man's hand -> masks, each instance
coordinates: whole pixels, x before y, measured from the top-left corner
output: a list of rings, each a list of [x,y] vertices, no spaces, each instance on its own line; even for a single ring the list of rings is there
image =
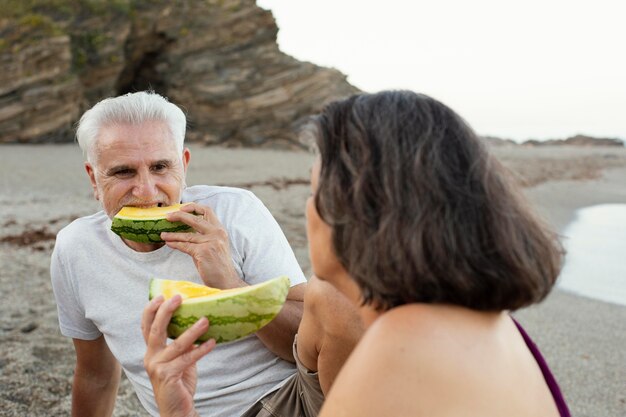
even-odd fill
[[[208,286],[221,289],[227,289],[247,286],[248,284],[239,278],[232,261],[228,236],[226,231],[211,208],[194,203],[189,203],[182,207],[180,211],[174,212],[167,215],[168,221],[181,221],[193,228],[196,233],[161,233],[161,237],[169,247],[179,250],[191,256],[202,280]],[[301,284],[291,288],[284,307],[275,319],[256,334],[269,350],[283,359],[294,362],[292,350],[293,340],[302,316],[304,289],[306,285]]]
[[[154,391],[155,397],[161,416],[174,417],[184,417],[197,416],[194,405],[193,397],[197,384],[196,362],[215,347],[215,340],[211,339],[203,344],[196,346],[193,342],[208,330],[209,324],[206,318],[202,318],[173,342],[167,346],[166,329],[174,311],[182,303],[182,298],[177,295],[166,301],[160,296],[155,298],[144,308],[141,327],[143,336],[147,346],[147,350],[144,359],[144,366],[150,378]]]
[[[161,237],[169,247],[179,250],[191,256],[203,282],[208,286],[221,289],[242,287],[248,285],[240,279],[233,265],[230,250],[228,235],[211,208],[194,203],[189,203],[176,212],[168,214],[167,221],[180,221],[192,227],[196,233],[161,233]]]

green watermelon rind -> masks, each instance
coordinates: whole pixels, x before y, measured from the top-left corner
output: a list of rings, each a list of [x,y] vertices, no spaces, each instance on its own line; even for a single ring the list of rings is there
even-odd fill
[[[174,313],[167,329],[168,337],[175,339],[191,326],[201,317],[207,317],[210,323],[209,330],[195,342],[200,343],[213,338],[218,344],[230,342],[247,336],[256,332],[268,324],[277,316],[285,302],[290,286],[289,277],[281,276],[256,285],[251,286],[237,293],[220,293],[185,300]],[[158,279],[152,279],[149,294],[151,299],[160,294]]]
[[[165,219],[127,219],[114,217],[112,221],[111,230],[118,235],[129,240],[142,243],[159,243],[163,242],[160,236],[160,232],[193,232],[192,227],[182,222],[171,222]]]

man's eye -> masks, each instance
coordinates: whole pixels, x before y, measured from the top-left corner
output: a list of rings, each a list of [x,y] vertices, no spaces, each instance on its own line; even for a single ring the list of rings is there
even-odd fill
[[[167,165],[163,164],[157,164],[152,167],[153,171],[155,171],[157,172],[165,170],[167,167]]]
[[[114,172],[116,173],[114,174],[119,177],[127,177],[131,175],[132,175],[132,171],[129,169],[125,169]]]

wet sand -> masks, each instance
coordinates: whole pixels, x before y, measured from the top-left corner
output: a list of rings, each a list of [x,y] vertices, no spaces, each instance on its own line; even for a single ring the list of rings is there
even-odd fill
[[[78,148],[74,145],[18,145],[0,147],[0,335],[0,416],[69,416],[74,355],[71,340],[60,335],[49,275],[49,259],[56,233],[74,218],[92,213],[100,208],[93,197]],[[626,414],[626,307],[593,300],[556,290],[542,304],[515,313],[545,355],[557,378],[574,416],[612,417]],[[608,203],[626,203],[626,148],[500,147],[493,150],[525,186],[524,191],[531,202],[555,229],[562,232],[579,207]],[[304,271],[310,274],[304,222],[304,202],[309,193],[308,174],[313,157],[308,153],[291,151],[207,148],[191,146],[192,155],[187,183],[229,185],[249,188],[263,200],[278,221],[293,247]],[[146,416],[127,381],[122,380],[114,416]]]

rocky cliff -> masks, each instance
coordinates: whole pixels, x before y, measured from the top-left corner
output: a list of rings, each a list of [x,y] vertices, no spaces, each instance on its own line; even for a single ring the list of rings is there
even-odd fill
[[[255,0],[181,0],[177,1],[117,0],[106,2],[95,0],[3,0],[4,5],[0,12],[0,143],[72,141],[73,126],[83,111],[102,98],[150,88],[162,94],[181,106],[187,112],[189,124],[188,139],[212,144],[219,143],[236,146],[289,145],[296,143],[297,129],[309,115],[318,111],[326,102],[358,91],[340,72],[299,61],[279,51],[276,41],[278,28],[271,13],[257,6]]]
[[[484,136],[483,139],[492,146],[523,146],[527,147],[548,146],[571,146],[588,147],[592,146],[611,147],[625,147],[625,142],[618,138],[600,138],[580,134],[564,139],[558,139],[538,140],[532,139],[519,143],[510,139],[506,139],[490,136]]]
[[[624,147],[625,145],[621,139],[615,138],[598,138],[580,134],[564,139],[551,139],[543,141],[531,140],[526,141],[522,144],[525,146],[556,146],[560,145],[581,146],[605,146]]]

